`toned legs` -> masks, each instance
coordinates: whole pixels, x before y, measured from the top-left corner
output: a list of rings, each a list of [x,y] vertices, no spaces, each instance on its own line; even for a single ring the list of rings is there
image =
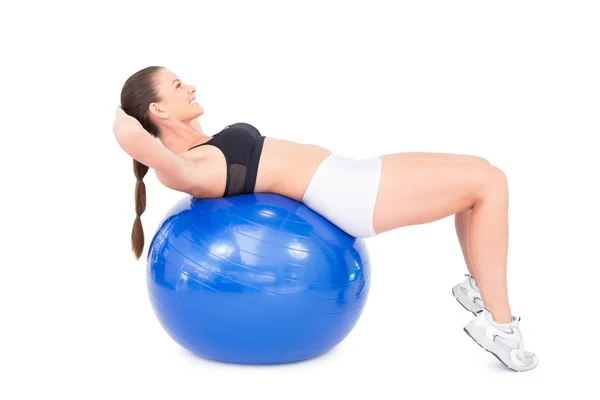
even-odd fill
[[[382,156],[382,174],[373,223],[375,231],[380,233],[403,226],[427,223],[455,214],[457,231],[465,259],[471,274],[477,281],[484,303],[497,323],[511,322],[512,315],[508,301],[506,273],[508,242],[508,187],[505,175],[501,170],[476,157],[453,155],[440,155],[451,159],[442,160],[433,153],[397,153]],[[461,160],[452,157],[466,158]]]
[[[397,153],[396,155],[398,159],[403,160],[428,159],[434,161],[468,162],[490,165],[490,162],[486,159],[481,157],[469,155],[446,153],[411,152],[406,152],[404,153]],[[476,279],[475,275],[472,268],[468,252],[467,244],[468,228],[470,224],[470,218],[472,210],[468,209],[455,214],[455,227],[457,236],[466,265],[470,275]]]

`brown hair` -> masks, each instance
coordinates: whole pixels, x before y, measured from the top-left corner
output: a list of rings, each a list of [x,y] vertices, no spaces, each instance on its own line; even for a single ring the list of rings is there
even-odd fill
[[[155,79],[156,72],[164,67],[157,66],[149,66],[137,72],[127,79],[121,91],[121,108],[129,115],[137,119],[141,124],[152,136],[157,137],[159,134],[159,130],[155,123],[150,119],[149,112],[149,104],[160,101],[160,97],[156,89],[157,83]],[[136,179],[135,194],[135,206],[136,216],[132,229],[131,240],[132,250],[135,256],[138,261],[141,256],[144,246],[144,234],[140,216],[145,211],[146,205],[146,190],[143,179],[148,170],[147,166],[134,159],[133,160],[133,168]]]

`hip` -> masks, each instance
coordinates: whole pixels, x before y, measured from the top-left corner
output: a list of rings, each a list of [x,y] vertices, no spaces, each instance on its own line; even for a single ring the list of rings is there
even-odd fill
[[[359,238],[364,238],[377,235],[373,227],[373,221],[375,206],[379,189],[382,167],[382,161],[380,157],[357,159],[330,153],[320,164],[311,179],[301,201],[307,206],[333,223],[350,235]]]

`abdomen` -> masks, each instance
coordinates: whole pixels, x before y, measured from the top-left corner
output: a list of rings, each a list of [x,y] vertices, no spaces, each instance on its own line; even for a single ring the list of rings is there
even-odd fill
[[[321,147],[310,144],[302,144],[290,141],[267,137],[264,142],[261,158],[259,164],[255,192],[268,192],[282,195],[300,202],[311,179],[319,165],[331,152]]]

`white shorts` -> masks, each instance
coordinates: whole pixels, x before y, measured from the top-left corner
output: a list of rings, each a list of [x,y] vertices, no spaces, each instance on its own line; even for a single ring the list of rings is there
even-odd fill
[[[350,235],[357,238],[364,238],[376,235],[373,226],[374,209],[379,187],[382,162],[380,156],[366,159],[356,159],[342,156],[332,153],[320,164],[312,178],[301,202],[328,220]]]

